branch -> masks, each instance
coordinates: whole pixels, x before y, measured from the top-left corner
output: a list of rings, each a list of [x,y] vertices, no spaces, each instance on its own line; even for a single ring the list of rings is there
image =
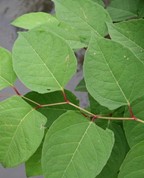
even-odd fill
[[[120,120],[135,121],[139,122],[144,124],[144,121],[140,119],[135,117],[133,114],[132,110],[129,106],[129,110],[131,114],[131,117],[129,118],[125,118],[119,117],[121,118],[115,117],[107,117],[99,115],[93,114],[92,112],[85,110],[87,109],[81,108],[82,107],[76,105],[68,100],[64,91],[63,90],[63,94],[65,102],[52,103],[48,104],[41,104],[34,101],[20,94],[18,90],[13,86],[12,88],[13,88],[17,95],[25,99],[26,100],[30,101],[32,103],[36,104],[36,108],[34,109],[38,109],[43,107],[47,107],[61,105],[68,104],[80,110],[89,115],[89,117],[92,117],[92,121],[93,121],[98,118],[98,119],[113,120]]]

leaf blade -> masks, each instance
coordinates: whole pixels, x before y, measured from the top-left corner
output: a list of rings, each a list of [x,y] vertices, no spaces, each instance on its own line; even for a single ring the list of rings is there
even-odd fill
[[[133,147],[131,149],[128,153],[120,169],[120,172],[118,178],[124,178],[122,177],[132,178],[130,177],[137,178],[142,178],[144,175],[144,170],[143,166],[144,160],[144,141],[141,142],[137,144]]]
[[[17,165],[25,161],[35,152],[41,141],[43,137],[44,133],[44,128],[40,126],[45,125],[46,119],[46,118],[35,110],[35,109],[31,107],[19,97],[18,96],[14,96],[0,103],[0,109],[1,107],[0,114],[0,128],[1,126],[0,133],[0,162],[6,167],[12,167]]]
[[[109,156],[113,145],[113,133],[108,130],[105,131],[98,127],[93,123],[88,121],[82,116],[74,112],[68,112],[62,115],[59,119],[56,120],[48,132],[45,141],[43,149],[42,164],[43,170],[45,177],[49,178],[54,177],[58,177],[62,178],[69,176],[70,178],[75,176],[81,178],[86,178],[87,176],[94,178],[101,170]],[[94,142],[98,139],[95,139],[96,137],[91,138],[94,132],[98,138],[99,144],[103,144],[100,146]],[[103,152],[102,158],[98,153],[98,150]],[[107,148],[104,146],[106,141],[108,143]],[[55,160],[57,160],[57,166],[54,165]],[[91,156],[94,154],[96,156]],[[81,129],[78,128],[81,127]],[[47,155],[47,159],[46,156],[44,156]]]
[[[126,22],[122,22],[115,25],[109,24],[108,23],[108,28],[110,35],[114,41],[115,41],[123,45],[132,51],[138,59],[142,64],[143,66],[144,64],[144,57],[143,59],[144,51],[144,40],[143,42],[144,34],[143,36],[144,20],[142,19],[138,19],[140,20],[131,20]]]
[[[92,37],[86,56],[84,63],[84,75],[87,89],[93,97],[95,99],[102,105],[107,107],[112,110],[124,105],[128,105],[137,98],[140,97],[137,95],[143,95],[143,91],[141,90],[144,86],[141,78],[143,74],[143,67],[131,51],[115,42],[110,40],[99,38]],[[126,85],[125,81],[128,77],[130,79]]]
[[[54,1],[56,8],[56,14],[57,18],[73,26],[78,31],[82,38],[86,39],[87,42],[90,39],[91,31],[99,36],[100,35],[104,36],[107,32],[107,30],[105,27],[105,23],[106,21],[111,22],[111,20],[108,14],[104,8],[102,6],[95,2],[88,0],[82,1],[84,0],[75,1],[77,0],[72,1],[64,0],[62,1],[58,0],[54,0]],[[96,19],[98,19],[98,16],[101,20],[100,21]]]
[[[44,32],[30,31],[32,32],[22,33],[20,35],[14,46],[13,51],[14,68],[18,76],[27,87],[34,91],[36,91],[40,93],[45,93],[53,91],[62,90],[75,72],[76,68],[76,60],[72,50],[69,47],[65,41],[57,36],[49,32]],[[53,48],[57,49],[54,53]],[[25,70],[20,70],[23,68]],[[48,44],[52,43],[52,45]],[[40,47],[43,46],[43,48]]]
[[[59,22],[55,17],[47,13],[41,12],[34,12],[26,14],[25,14],[17,18],[16,17],[16,21],[15,19],[11,24],[17,27],[18,27],[30,30],[30,29],[35,28],[35,27],[46,23],[49,24],[58,24]]]
[[[4,48],[0,48],[0,90],[4,89],[4,88],[9,86],[13,86],[14,81],[16,80],[16,76],[13,70],[12,65],[11,56],[10,52],[9,52],[5,49]]]

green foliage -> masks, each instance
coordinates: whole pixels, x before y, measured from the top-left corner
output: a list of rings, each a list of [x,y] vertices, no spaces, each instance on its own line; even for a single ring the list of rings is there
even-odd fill
[[[144,87],[144,68],[142,64],[129,49],[111,40],[106,39],[102,38],[98,38],[94,36],[92,36],[86,55],[84,63],[84,75],[87,89],[95,100],[96,100],[102,105],[112,110],[124,105],[128,105],[138,97],[143,95]],[[125,82],[125,79],[129,79],[128,83]],[[97,79],[95,83],[96,77]]]
[[[25,163],[27,177],[42,175],[47,178],[143,178],[144,172],[143,166],[144,158],[144,63],[144,20],[139,18],[144,16],[144,8],[142,0],[127,0],[121,1],[115,0],[111,0],[107,7],[103,0],[54,0],[56,14],[55,16],[45,13],[29,13],[17,18],[12,24],[15,26],[28,30],[19,33],[11,54],[6,49],[0,48],[0,91],[9,86],[17,94],[0,102],[0,164],[5,167],[14,167],[22,163]],[[68,83],[76,72],[77,68],[77,62],[75,54],[76,50],[81,48],[85,48],[86,52],[84,59],[83,73],[84,77],[74,90],[81,92],[87,92],[89,97],[89,103],[88,110],[79,106],[79,102],[75,95],[66,89]],[[25,95],[21,94],[14,85],[16,77],[31,91]]]
[[[141,62],[144,63],[144,35],[143,31],[144,25],[144,20],[142,19],[138,19],[140,20],[132,20],[119,23],[115,24],[117,25],[108,24],[108,27],[111,38],[115,41],[130,49]]]
[[[13,167],[25,161],[35,152],[42,140],[44,133],[44,126],[46,122],[46,118],[29,105],[25,102],[19,97],[18,96],[14,96],[0,103],[0,156],[0,162],[6,167]]]
[[[6,49],[0,48],[0,90],[9,86],[12,86],[16,78],[15,74],[12,67],[12,62],[11,57],[12,59],[10,52],[9,53]]]
[[[41,113],[47,117],[47,121],[46,126],[47,127],[49,128],[51,125],[59,116],[68,111],[75,110],[77,110],[78,109],[72,106],[68,105],[64,104],[66,105],[60,105],[48,106],[44,108],[43,107],[38,110]],[[36,102],[43,104],[47,103],[48,104],[58,103],[62,101],[64,101],[63,95],[61,91],[57,91],[55,92],[48,93],[44,94],[40,94],[35,92],[30,92],[25,95],[28,98]],[[67,97],[71,102],[77,105],[79,104],[79,102],[75,96],[69,91],[65,90]],[[33,107],[36,105],[30,102],[29,102]]]
[[[67,177],[71,178],[79,176],[79,177],[88,178],[86,177],[92,178],[99,174],[103,167],[106,163],[110,155],[112,147],[114,142],[113,133],[109,130],[104,130],[94,124],[94,123],[87,120],[81,115],[70,111],[60,117],[54,123],[47,133],[43,149],[42,164],[44,172],[44,176],[49,178],[56,177]],[[47,157],[44,156],[47,155]]]
[[[49,32],[44,32],[32,31],[30,32],[24,32],[19,34],[19,37],[16,42],[13,49],[13,61],[14,69],[16,73],[24,84],[30,89],[41,93],[45,93],[59,90],[63,90],[63,89],[70,79],[75,72],[76,68],[76,61],[74,55],[74,54],[70,48],[64,40],[53,34]],[[52,49],[56,49],[55,51]],[[58,47],[61,46],[61,48]],[[31,78],[28,77],[31,76]]]
[[[38,13],[29,13],[19,17],[11,23],[13,24],[11,25],[15,25],[14,26],[30,30],[31,29],[36,28],[34,27],[40,26],[44,24],[50,25],[53,24],[57,24],[55,25],[59,24],[59,21],[53,16],[49,14],[41,12],[36,12]]]
[[[137,144],[133,147],[132,148],[128,153],[120,169],[120,173],[118,177],[119,178],[127,177],[128,178],[132,178],[130,177],[137,178],[143,178],[144,174],[144,170],[143,166],[144,162],[144,141],[141,142]]]
[[[71,25],[72,26],[77,29],[78,32],[83,40],[87,41],[89,40],[91,36],[91,32],[92,32],[98,35],[102,35],[103,36],[107,34],[107,30],[105,22],[111,22],[111,19],[109,15],[105,9],[100,5],[96,3],[91,0],[78,0],[80,1],[75,0],[71,1],[67,0],[54,0],[56,8],[56,17],[60,20]]]
[[[119,0],[121,1],[117,0],[110,0],[110,2],[107,8],[108,11],[114,22],[115,21],[119,21],[126,20],[132,18],[143,17],[144,15],[144,1],[142,0]]]
[[[124,128],[126,136],[128,142],[130,147],[131,147],[142,141],[143,141],[144,137],[144,128],[142,123],[133,122],[129,121],[131,122],[124,122]],[[144,111],[143,107],[144,103],[144,97],[140,97],[142,98],[138,98],[136,101],[135,100],[132,104],[133,111],[136,117],[141,119],[144,120]],[[128,110],[126,110],[125,115],[128,116],[129,116]]]

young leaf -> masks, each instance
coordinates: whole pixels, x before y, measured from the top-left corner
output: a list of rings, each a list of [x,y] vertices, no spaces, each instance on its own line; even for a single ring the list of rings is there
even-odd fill
[[[44,133],[44,126],[46,122],[46,120],[45,116],[44,116],[38,112],[19,97],[18,96],[14,96],[0,103],[0,163],[2,163],[4,167],[13,167],[21,163],[26,161],[36,150],[40,144],[42,140]]]
[[[114,143],[113,133],[108,129],[104,130],[97,126],[92,122],[89,121],[84,117],[82,115],[75,112],[69,111],[61,116],[55,121],[47,133],[44,143],[42,154],[42,165],[44,176],[47,178],[52,178],[57,177],[62,178],[67,177],[72,178],[76,177],[83,178],[95,178],[96,175],[98,175],[106,163],[111,153],[112,148]]]
[[[125,178],[123,177],[130,178],[143,178],[144,176],[144,165],[143,167],[144,163],[144,141],[143,141],[139,143],[133,147],[131,149],[128,153],[121,167],[120,172],[118,178]]]
[[[96,100],[102,105],[112,110],[124,105],[128,105],[137,98],[143,95],[144,87],[144,67],[141,63],[130,50],[115,42],[107,39],[97,38],[93,36],[91,41],[85,58],[84,65],[84,76],[87,88],[92,97]]]
[[[4,89],[5,87],[12,86],[14,82],[16,79],[16,77],[12,67],[12,61],[10,52],[9,52],[5,49],[4,48],[0,48],[0,90]]]
[[[124,128],[126,136],[128,142],[130,147],[131,147],[144,140],[144,124],[134,121],[124,121]],[[142,120],[144,120],[144,108],[143,110],[144,103],[144,97],[142,97],[134,101],[131,105],[133,112],[135,116],[136,117]],[[129,111],[127,110],[125,114],[125,117],[129,116]]]
[[[120,0],[122,1],[116,0],[111,0],[109,4],[107,9],[110,15],[114,22],[115,21],[120,21],[132,18],[137,17],[139,16],[139,12],[143,10],[142,9],[144,4],[143,0]]]
[[[25,85],[32,90],[41,93],[45,93],[59,90],[63,90],[64,87],[74,74],[76,70],[76,60],[73,52],[64,40],[50,32],[43,32],[31,31],[29,32],[21,33],[20,32],[19,37],[15,43],[13,50],[13,55],[14,69],[18,76]]]
[[[91,36],[91,32],[92,32],[98,35],[102,35],[103,36],[107,34],[107,30],[105,22],[111,22],[111,19],[105,9],[100,5],[90,0],[84,0],[86,1],[80,0],[54,0],[56,9],[56,15],[58,19],[69,24],[76,29],[81,37],[87,41],[89,41],[89,40]]]
[[[30,158],[25,164],[27,178],[28,177],[43,175],[42,171],[41,162],[41,157],[42,147],[42,143],[39,148],[37,150]]]
[[[142,19],[138,19],[140,20],[132,20],[124,22],[118,23],[116,25],[108,24],[108,28],[110,35],[114,41],[115,41],[123,45],[131,50],[140,61],[141,61],[142,65],[144,65],[144,35],[143,31],[144,27],[144,20]]]
[[[59,24],[59,21],[53,16],[47,13],[41,12],[36,12],[25,14],[19,17],[11,23],[13,24],[11,25],[15,25],[14,26],[26,29],[30,29],[29,30],[35,27],[46,23],[49,24]]]
[[[59,105],[43,107],[38,110],[40,112],[47,117],[47,122],[46,126],[49,127],[50,127],[53,122],[61,115],[66,112],[72,110],[78,110],[72,106],[67,104],[62,104],[64,105]],[[35,92],[31,92],[27,94],[26,93],[26,97],[32,100],[41,104],[52,104],[57,103],[64,102],[64,98],[62,92],[60,91],[55,91],[57,92],[53,92],[45,94],[40,94]],[[65,90],[65,93],[68,99],[68,100],[77,105],[79,104],[79,102],[75,96],[69,91]],[[31,105],[34,107],[35,105],[36,104]],[[32,104],[30,101],[29,104]]]
[[[127,142],[122,128],[117,124],[113,123],[110,123],[109,128],[110,129],[114,132],[115,139],[115,143],[113,148],[112,151],[111,155],[107,163],[101,172],[96,178],[115,178],[118,173],[120,167],[125,157],[128,150]]]

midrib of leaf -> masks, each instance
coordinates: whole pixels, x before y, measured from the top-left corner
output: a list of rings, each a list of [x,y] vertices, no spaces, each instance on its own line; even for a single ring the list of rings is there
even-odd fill
[[[31,48],[38,57],[43,64],[44,66],[51,75],[53,79],[54,78],[55,81],[62,91],[63,89],[63,88],[53,74],[46,64],[42,59],[41,57],[33,47],[29,41],[28,41],[26,37],[22,35],[27,42],[30,46]]]
[[[7,80],[1,76],[0,77],[0,78],[11,86],[13,85]]]
[[[129,41],[140,49],[140,52],[142,50],[143,52],[144,49],[135,42],[130,39],[119,31],[118,28],[116,29],[120,34],[121,35]],[[127,48],[131,50],[131,51],[142,64],[144,65],[144,61],[141,60],[137,54],[135,54],[135,53],[130,47],[126,46]],[[119,41],[119,43],[120,43],[120,42]]]
[[[111,74],[114,79],[116,84],[120,90],[128,105],[130,105],[130,104],[122,89],[120,85],[119,84],[119,83],[115,77],[112,70],[111,69],[108,62],[107,61],[99,45],[99,48],[104,59],[108,67],[111,72]],[[97,42],[97,44],[98,44],[98,43]]]
[[[78,15],[80,14],[74,13],[72,10],[71,12],[72,8],[70,8],[70,9],[66,7],[62,4],[61,4],[63,7],[67,9],[75,16],[77,15],[77,17],[78,17],[92,29],[98,36],[101,36],[91,25],[82,18]],[[87,17],[86,14],[85,14],[83,9],[81,7],[80,10],[82,10],[83,14],[85,18]]]
[[[64,178],[65,174],[67,171],[67,170],[71,164],[74,158],[77,151],[78,151],[79,147],[80,146],[82,142],[90,127],[92,123],[93,122],[90,122],[84,133],[81,138],[80,141],[79,141],[77,146],[73,154],[72,155],[72,156],[65,170],[64,171],[63,176],[62,174],[62,178]]]
[[[17,126],[16,130],[11,140],[7,151],[5,156],[3,160],[5,162],[4,160],[8,161],[7,160],[7,156],[8,156],[11,145],[16,135],[18,130],[21,125],[25,120],[28,115],[36,109],[34,108],[32,108],[20,121],[20,122]]]

